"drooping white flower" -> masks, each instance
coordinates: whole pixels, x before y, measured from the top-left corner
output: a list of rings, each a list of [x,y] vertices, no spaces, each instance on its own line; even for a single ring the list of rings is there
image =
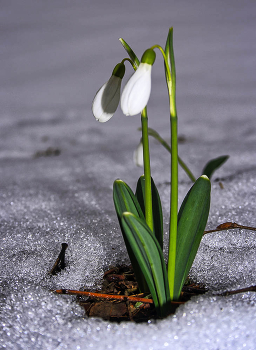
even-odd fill
[[[108,81],[98,90],[92,104],[92,112],[96,119],[100,122],[106,122],[112,117],[116,110],[118,106],[120,98],[120,94],[121,82],[125,72],[125,67],[123,63],[118,63],[114,69],[112,75]]]
[[[133,159],[134,163],[139,167],[143,167],[144,166],[143,149],[143,145],[141,140],[140,142],[135,151],[134,150]]]
[[[132,116],[140,113],[146,106],[148,102],[150,96],[151,88],[151,74],[152,66],[155,60],[155,52],[151,49],[147,49],[144,53],[142,57],[141,62],[138,68],[128,81],[123,91],[121,98],[121,108],[124,114],[128,116],[130,115]]]

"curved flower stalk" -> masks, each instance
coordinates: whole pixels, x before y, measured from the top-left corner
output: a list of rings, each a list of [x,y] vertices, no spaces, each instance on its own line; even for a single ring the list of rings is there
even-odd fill
[[[114,69],[110,78],[97,92],[92,104],[92,112],[96,119],[100,122],[106,122],[112,117],[116,110],[118,106],[120,98],[120,94],[121,82],[123,77],[125,73],[125,68],[124,63],[120,62],[122,63],[117,64]]]
[[[151,49],[147,49],[144,53],[142,57],[141,62],[138,68],[128,81],[123,91],[121,98],[121,108],[123,112],[126,116],[132,116],[141,113],[146,106],[148,102],[150,96],[151,90],[151,73],[153,62],[154,64],[156,53]]]

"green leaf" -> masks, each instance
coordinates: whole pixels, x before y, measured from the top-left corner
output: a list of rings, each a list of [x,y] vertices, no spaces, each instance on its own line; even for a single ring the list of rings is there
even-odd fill
[[[129,45],[126,43],[124,39],[120,38],[119,40],[127,52],[131,59],[133,63],[135,71],[137,69],[140,63],[140,62],[136,55]]]
[[[210,205],[210,197],[211,185],[207,176],[202,175],[195,183],[187,194],[180,208],[178,216],[178,224],[176,256],[175,281],[174,282],[174,300],[178,300],[180,295],[181,290],[194,260],[205,229],[209,213]]]
[[[166,42],[165,51],[165,52],[168,68],[165,61],[165,75],[168,88],[169,92],[169,94],[171,89],[171,93],[175,95],[176,77],[176,73],[174,56],[173,45],[173,30],[172,26],[169,30]]]
[[[171,44],[172,36],[172,32],[170,28],[167,37],[165,49],[165,53],[169,68],[169,69],[171,73],[171,64],[170,49],[172,45]],[[165,73],[167,84],[168,86],[168,83],[170,80],[166,66],[166,62],[165,64]]]
[[[123,181],[118,179],[114,182],[113,189],[113,198],[115,207],[121,230],[130,260],[139,286],[139,289],[143,292],[148,292],[148,286],[146,282],[140,267],[138,264],[136,259],[125,234],[121,220],[123,212],[130,212],[145,221],[144,215],[141,209],[137,199],[134,194],[130,187]]]
[[[116,179],[113,185],[113,196],[115,207],[119,220],[120,220],[123,213],[124,212],[130,212],[139,217],[145,219],[139,203],[136,197],[131,189],[126,183],[119,179]]]
[[[134,254],[146,280],[156,308],[160,316],[164,316],[168,310],[170,300],[170,296],[166,268],[162,251],[158,242],[145,222],[145,221],[128,212],[127,212],[123,214],[121,219],[124,232]]]
[[[216,170],[217,169],[226,162],[229,157],[228,155],[224,155],[213,159],[208,162],[204,168],[202,172],[202,175],[204,175],[208,176],[209,180],[211,178],[213,174]]]
[[[152,199],[153,219],[153,223],[154,227],[153,232],[158,241],[161,248],[162,250],[163,248],[163,219],[161,202],[159,194],[156,186],[152,177],[151,178],[151,183]],[[137,183],[136,193],[135,194],[137,198],[143,213],[145,216],[145,179],[144,175],[139,178],[139,179]]]

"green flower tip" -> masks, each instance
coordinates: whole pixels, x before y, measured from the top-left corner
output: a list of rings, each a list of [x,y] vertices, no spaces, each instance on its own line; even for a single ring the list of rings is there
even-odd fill
[[[202,175],[201,178],[205,180],[210,181],[207,175]]]
[[[126,218],[130,216],[132,216],[134,215],[130,212],[126,212],[128,211],[122,213],[122,217]]]
[[[122,79],[125,73],[125,67],[124,63],[118,63],[115,67],[112,73],[112,75],[119,77],[121,79]]]
[[[156,55],[153,49],[147,49],[143,54],[141,59],[141,63],[146,63],[150,65],[153,65],[155,60]]]
[[[122,181],[124,180],[118,179],[116,179],[113,184],[114,186],[117,185],[125,183]]]

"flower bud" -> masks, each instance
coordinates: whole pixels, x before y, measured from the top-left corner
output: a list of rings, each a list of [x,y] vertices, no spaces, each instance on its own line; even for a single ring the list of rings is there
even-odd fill
[[[148,102],[150,96],[151,88],[151,75],[152,65],[155,60],[155,52],[151,49],[147,49],[144,53],[140,64],[138,68],[128,81],[123,91],[121,98],[121,108],[124,114],[128,116],[130,115],[132,116],[141,113],[146,106]]]
[[[116,110],[118,106],[120,98],[120,94],[121,82],[123,77],[125,73],[125,67],[123,63],[118,63],[115,67],[110,78],[99,90],[96,94],[92,104],[92,112],[96,119],[100,122],[106,122],[112,117]]]
[[[114,69],[112,73],[112,75],[119,77],[121,79],[122,79],[125,73],[125,67],[124,63],[120,62],[122,63],[117,64]]]

